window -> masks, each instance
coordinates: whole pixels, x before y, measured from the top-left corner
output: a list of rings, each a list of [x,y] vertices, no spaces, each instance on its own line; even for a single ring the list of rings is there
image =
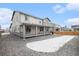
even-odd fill
[[[56,30],[57,31],[59,31],[58,27]]]
[[[42,27],[40,27],[40,31],[43,31],[45,29]]]
[[[31,27],[30,26],[26,26],[25,28],[26,32],[27,33],[31,32]]]

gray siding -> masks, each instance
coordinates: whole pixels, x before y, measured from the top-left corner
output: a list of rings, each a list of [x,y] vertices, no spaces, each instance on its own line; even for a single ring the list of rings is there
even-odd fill
[[[46,34],[50,34],[50,31],[52,31],[52,28],[53,24],[52,26],[51,21],[50,23],[48,19],[44,19],[44,20],[34,17],[20,13],[19,12],[15,12],[12,22],[12,25],[10,30],[12,31],[10,32],[19,33],[17,34],[23,36],[23,30],[26,30],[22,28],[24,27],[22,25],[24,22],[25,26],[26,24],[25,29],[27,25],[28,26],[32,27],[31,28],[31,32],[27,33],[26,32],[26,37],[29,36],[35,36],[40,35],[44,35],[44,33]],[[40,27],[43,27],[44,28],[45,26],[45,33],[44,30],[42,31],[40,31]],[[37,26],[37,29],[38,30],[36,30],[36,26]],[[37,31],[37,33],[36,35],[36,31]],[[38,26],[36,25],[38,25],[40,26]],[[32,25],[32,24],[33,24],[34,25]],[[47,28],[47,26],[48,26],[48,27]],[[48,29],[48,30],[47,31],[47,29]],[[30,25],[30,24],[31,24],[31,25]]]

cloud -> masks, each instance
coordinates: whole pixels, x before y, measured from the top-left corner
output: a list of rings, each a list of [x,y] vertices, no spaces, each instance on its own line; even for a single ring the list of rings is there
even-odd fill
[[[63,13],[65,11],[64,8],[60,5],[55,5],[57,6],[53,7],[53,11],[57,13]]]
[[[8,27],[9,23],[10,24],[11,19],[13,11],[11,9],[5,8],[0,8],[0,24],[3,28],[4,26],[7,27]],[[6,25],[7,25],[7,26],[6,26]]]
[[[63,0],[63,3],[79,3],[79,0]]]
[[[53,11],[56,13],[63,13],[67,11],[78,11],[79,13],[79,3],[69,3],[63,6],[61,5],[56,5],[53,7]]]
[[[71,3],[66,5],[67,10],[72,10],[79,11],[79,3]]]
[[[73,18],[66,20],[66,23],[73,25],[77,25],[78,24],[79,26],[79,18]]]

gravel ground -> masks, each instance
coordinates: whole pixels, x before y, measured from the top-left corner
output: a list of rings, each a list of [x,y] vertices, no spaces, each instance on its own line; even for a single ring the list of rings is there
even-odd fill
[[[78,56],[79,54],[79,45],[78,47],[79,43],[79,36],[77,36],[72,40],[70,41],[62,47],[56,52],[45,53],[43,52],[37,52],[32,50],[27,47],[26,48],[26,43],[32,42],[35,41],[44,40],[50,38],[57,37],[55,36],[50,35],[42,36],[34,37],[30,38],[26,38],[26,40],[24,40],[21,38],[11,34],[11,35],[6,36],[2,36],[2,38],[0,38],[0,55],[3,56]]]

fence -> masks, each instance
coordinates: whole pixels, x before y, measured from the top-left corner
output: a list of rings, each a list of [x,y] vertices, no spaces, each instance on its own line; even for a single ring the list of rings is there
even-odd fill
[[[54,34],[63,35],[79,35],[79,31],[68,31],[64,32],[54,32]]]

